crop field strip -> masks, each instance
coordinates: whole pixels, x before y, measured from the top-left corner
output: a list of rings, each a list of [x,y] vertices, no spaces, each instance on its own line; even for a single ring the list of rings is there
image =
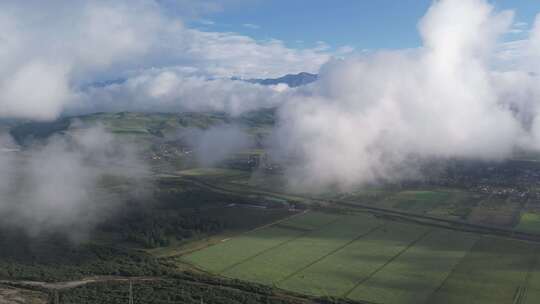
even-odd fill
[[[251,237],[260,239],[276,233],[285,233],[280,242],[265,240],[263,248],[256,244],[242,246],[253,240],[233,240],[215,245],[214,252],[207,255],[185,257],[202,268],[229,277],[271,285],[296,292],[318,296],[346,296],[352,300],[389,304],[398,303],[464,303],[466,294],[477,303],[504,303],[527,304],[538,303],[540,295],[540,263],[538,254],[540,246],[522,241],[484,236],[470,233],[378,219],[364,214],[328,217],[321,213],[313,212],[285,220],[257,231]],[[211,269],[216,253],[220,256],[221,270]],[[232,243],[243,260],[229,254],[235,250],[227,249]],[[228,253],[219,255],[223,248]],[[249,246],[258,248],[252,251]]]
[[[347,296],[352,299],[363,300],[371,302],[390,304],[395,303],[406,304],[425,303],[429,297],[445,280],[477,240],[475,236],[469,234],[440,229],[432,232],[409,247],[379,271],[366,280]]]
[[[277,285],[278,285],[298,274],[309,268],[314,265],[331,256],[342,250],[353,243],[361,238],[366,236],[375,231],[383,228],[387,224],[383,223],[379,225],[372,228],[366,232],[357,236],[357,237],[351,240],[343,245],[324,255],[314,261],[292,273],[275,283]]]
[[[234,238],[195,252],[182,258],[183,261],[194,265],[212,273],[219,273],[230,266],[277,245],[298,237],[306,233],[301,230],[295,230],[271,226],[261,229],[257,229]],[[299,217],[292,218],[281,223],[295,222],[297,225],[307,229],[315,229],[339,218],[338,216],[319,213],[311,212]]]
[[[296,239],[294,242],[290,242],[269,250],[258,256],[223,273],[225,276],[244,279],[265,284],[274,284],[282,280],[292,273],[301,269],[333,251],[343,246],[356,238],[381,225],[380,221],[371,217],[343,216],[340,220],[325,226],[321,229],[314,231]]]
[[[471,302],[480,304],[513,303],[517,300],[521,303],[537,303],[536,296],[530,292],[533,282],[536,271],[532,269],[538,256],[537,246],[526,242],[488,237],[482,237],[475,244],[472,249],[452,272],[443,285],[430,297],[426,303],[454,304]],[[528,302],[530,298],[536,300],[535,302]],[[535,272],[531,275],[527,274],[531,271]],[[527,298],[527,302],[522,301]]]
[[[429,231],[424,227],[391,222],[387,222],[383,229],[377,229],[353,242],[344,248],[281,283],[280,287],[291,290],[320,296],[331,295],[340,296],[355,288],[359,283],[367,278],[378,269],[385,264],[415,240]]]
[[[319,227],[313,230],[308,230],[304,228],[295,227],[291,227],[285,226],[287,230],[290,230],[301,233],[295,237],[271,247],[264,250],[237,263],[235,263],[218,272],[221,274],[226,273],[239,265],[244,264],[264,254],[282,246],[284,246],[289,243],[297,240],[311,233],[315,233],[325,227]],[[339,220],[338,218],[327,224],[332,224]]]
[[[527,274],[526,280],[525,291],[521,297],[515,304],[533,304],[540,303],[540,247],[537,246],[534,260]]]
[[[446,283],[447,281],[450,277],[453,272],[465,261],[464,257],[468,255],[472,250],[476,243],[480,238],[481,237],[477,237],[471,245],[464,254],[464,256],[454,265],[452,269],[449,270],[445,277],[435,289],[431,291],[431,292],[428,297],[428,299],[433,297],[433,295],[437,293]],[[470,234],[473,235],[475,234]]]
[[[431,233],[431,230],[428,230],[423,233],[417,238],[415,239],[410,243],[402,248],[399,252],[377,268],[375,270],[362,280],[357,283],[354,287],[344,293],[343,297],[347,298],[348,297],[363,284],[369,280],[383,269],[385,268],[393,262],[404,253],[413,246],[425,237],[430,233]]]

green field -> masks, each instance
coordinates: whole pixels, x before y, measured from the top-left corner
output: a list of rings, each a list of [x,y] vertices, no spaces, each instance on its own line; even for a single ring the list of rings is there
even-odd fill
[[[540,214],[531,212],[526,212],[521,215],[519,223],[516,227],[517,230],[526,232],[535,233],[540,233]]]
[[[327,225],[281,246],[274,248],[230,268],[222,274],[229,277],[240,278],[267,284],[278,283],[285,279],[289,276],[303,269],[349,244],[352,240],[365,234],[381,224],[374,220],[369,219],[361,222],[357,218],[345,216],[337,221]]]
[[[524,304],[533,304],[540,303],[540,259],[538,249],[537,250],[536,258],[526,279],[527,283],[526,288],[526,292],[524,298],[522,302]]]
[[[476,240],[475,236],[444,230],[438,230],[432,232],[398,257],[350,293],[350,298],[379,303],[425,303],[432,291],[442,284],[444,280],[450,272],[466,254],[468,250]]]
[[[261,283],[309,295],[346,297],[353,300],[387,304],[416,303],[537,303],[540,296],[540,267],[537,262],[538,254],[537,245],[525,242],[478,235],[431,227],[388,221],[362,214],[354,215],[332,215],[320,213],[307,213],[239,236],[218,244],[182,257],[183,261],[223,276]]]
[[[349,204],[370,205],[384,208],[393,209],[418,214],[423,214],[448,218],[465,220],[468,217],[473,209],[485,197],[481,194],[467,191],[461,189],[449,188],[426,187],[421,189],[399,190],[395,188],[366,188],[339,196],[339,199],[344,200]]]
[[[393,205],[394,208],[410,211],[421,211],[433,209],[435,207],[432,205],[439,205],[446,202],[451,196],[451,193],[447,192],[437,191],[403,191],[389,199],[396,202]]]
[[[444,285],[434,293],[430,299],[430,303],[476,303],[480,304],[503,303],[520,303],[519,297],[521,293],[526,292],[528,288],[526,279],[537,257],[535,247],[525,242],[491,238],[486,237],[479,240],[472,249],[470,254],[465,256],[447,279]]]
[[[252,231],[241,235],[232,239],[225,239],[219,245],[215,245],[189,255],[183,259],[186,262],[193,264],[211,272],[219,273],[232,266],[242,262],[249,258],[294,239],[306,233],[306,229],[314,229],[318,225],[323,225],[336,219],[335,216],[316,213],[311,213],[296,219],[283,221],[281,225],[276,225],[266,228]],[[289,223],[300,226],[302,229],[297,229],[286,227]],[[303,229],[305,226],[309,228]]]
[[[422,236],[427,231],[424,227],[400,224],[391,222],[379,227],[375,231],[361,238],[310,267],[294,275],[283,282],[280,286],[291,290],[322,296],[327,295],[334,295],[343,296],[352,291],[358,282],[366,279],[375,271],[408,246],[414,240]],[[364,263],[357,263],[360,259]]]

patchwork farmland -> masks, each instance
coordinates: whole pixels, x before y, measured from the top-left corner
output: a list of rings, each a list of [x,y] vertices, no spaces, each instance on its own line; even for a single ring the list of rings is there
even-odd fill
[[[200,269],[222,276],[256,282],[300,293],[316,296],[332,296],[370,303],[464,303],[464,296],[476,303],[540,303],[540,275],[539,246],[533,243],[380,219],[367,214],[330,214],[310,212],[238,236],[181,257],[182,261],[191,264]]]

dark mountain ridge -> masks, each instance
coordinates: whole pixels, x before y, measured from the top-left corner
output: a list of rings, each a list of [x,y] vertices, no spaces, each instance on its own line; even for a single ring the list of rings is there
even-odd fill
[[[290,87],[298,87],[309,84],[318,80],[318,75],[305,72],[303,72],[296,74],[288,74],[284,76],[278,78],[256,79],[249,79],[245,81],[258,84],[265,85],[269,85],[286,84]]]

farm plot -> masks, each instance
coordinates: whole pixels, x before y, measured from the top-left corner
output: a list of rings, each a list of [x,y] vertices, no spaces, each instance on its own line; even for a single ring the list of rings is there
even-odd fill
[[[538,248],[536,258],[527,276],[527,283],[525,291],[523,295],[521,303],[524,304],[535,304],[540,303],[540,257],[538,254],[540,251]]]
[[[426,303],[458,304],[467,303],[489,304],[506,303],[530,304],[537,303],[540,297],[540,276],[539,245],[521,241],[492,237],[425,226],[378,219],[368,215],[332,215],[320,213],[307,213],[237,237],[183,257],[182,259],[209,271],[228,277],[257,282],[309,295],[344,297],[362,302],[391,304]]]
[[[394,208],[408,211],[417,212],[426,212],[433,209],[442,204],[445,204],[451,197],[451,193],[446,191],[433,191],[425,190],[423,191],[403,191],[393,196],[388,199]]]
[[[330,224],[283,245],[272,249],[265,252],[223,272],[225,276],[249,280],[261,283],[268,284],[277,283],[298,271],[312,264],[346,246],[355,239],[364,235],[382,224],[373,217],[344,216],[334,223]]]
[[[522,214],[521,214],[519,223],[516,227],[517,230],[532,233],[540,233],[540,214],[532,212],[526,212]]]
[[[381,189],[373,188],[355,192],[340,198],[350,203],[366,204],[384,208],[397,209],[403,211],[414,213],[431,215],[456,219],[466,219],[473,209],[484,197],[482,194],[474,193],[458,189],[448,188],[431,188],[412,190],[396,191],[396,189]]]
[[[351,203],[354,203],[370,205],[377,205],[381,207],[389,207],[387,206],[383,206],[380,202],[389,197],[396,194],[396,190],[380,188],[368,188],[344,194],[339,195],[338,199],[346,200]]]
[[[427,303],[454,304],[468,303],[483,304],[512,303],[521,303],[523,298],[527,296],[527,275],[533,266],[536,258],[535,246],[525,242],[485,237],[479,240],[473,247],[471,251],[458,265],[440,288],[430,298]]]
[[[427,231],[425,227],[389,222],[378,228],[371,233],[360,238],[334,254],[323,259],[318,263],[297,273],[280,283],[280,287],[298,292],[320,296],[331,295],[342,296],[349,292],[360,282],[367,279],[373,273],[386,264],[395,256],[406,249],[415,239],[419,238]]]
[[[476,206],[481,198],[474,194],[469,192],[456,189],[450,189],[442,188],[440,189],[410,190],[400,192],[381,201],[380,204],[387,207],[398,209],[409,212],[426,214],[440,216],[466,218],[474,206]]]
[[[221,243],[193,253],[182,258],[183,261],[204,269],[210,272],[218,273],[246,259],[305,234],[311,230],[335,220],[339,217],[338,216],[319,213],[308,213],[308,214],[283,221],[279,224],[269,227],[252,231],[231,239],[222,241]],[[291,229],[288,225],[300,227],[304,229]]]
[[[508,227],[513,227],[518,221],[520,207],[519,203],[509,200],[511,199],[497,198],[490,198],[485,200],[473,209],[468,218],[468,221],[472,223],[486,225]]]
[[[349,294],[349,298],[371,302],[388,304],[399,303],[409,304],[425,303],[430,294],[438,288],[453,269],[466,254],[477,238],[471,234],[459,233],[447,230],[437,230],[428,235],[406,251],[385,267],[361,284]]]

